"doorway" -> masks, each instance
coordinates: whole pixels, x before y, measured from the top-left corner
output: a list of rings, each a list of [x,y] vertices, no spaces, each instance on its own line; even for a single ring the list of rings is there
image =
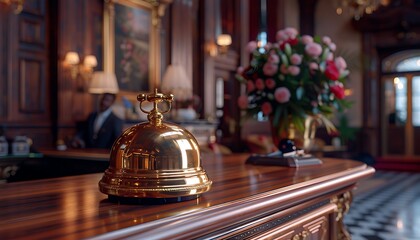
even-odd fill
[[[420,51],[405,51],[394,54],[385,58],[382,64],[381,93],[381,116],[382,148],[381,152],[383,156],[389,156],[393,155],[404,156],[420,156]]]

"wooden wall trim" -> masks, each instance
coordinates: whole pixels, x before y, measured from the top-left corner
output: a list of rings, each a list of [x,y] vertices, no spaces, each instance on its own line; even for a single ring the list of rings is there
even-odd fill
[[[260,0],[249,0],[249,20],[248,24],[249,28],[249,35],[248,39],[251,41],[252,40],[256,40],[259,32],[260,32],[261,28],[260,27],[261,11]]]
[[[8,87],[9,89],[8,80],[8,70],[7,66],[8,58],[8,48],[9,48],[8,44],[7,37],[1,37],[0,40],[0,86],[2,86],[0,89],[0,120],[4,120],[7,116],[8,106]],[[6,13],[2,11],[0,14],[0,36],[8,36],[9,18]]]
[[[299,0],[299,21],[300,33],[303,34],[314,35],[315,27],[315,17],[316,7],[318,0]]]

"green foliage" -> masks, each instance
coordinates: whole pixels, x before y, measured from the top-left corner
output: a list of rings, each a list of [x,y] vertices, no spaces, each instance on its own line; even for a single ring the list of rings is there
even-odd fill
[[[292,124],[299,130],[303,130],[306,115],[322,115],[324,119],[333,115],[336,110],[340,111],[351,107],[351,103],[344,99],[344,85],[349,73],[344,59],[334,54],[336,46],[329,37],[309,36],[300,36],[294,28],[287,28],[278,32],[279,40],[275,43],[269,43],[267,48],[262,53],[256,49],[252,53],[250,65],[237,75],[237,79],[242,83],[247,85],[248,111],[254,114],[259,111],[270,117],[274,126],[281,131],[287,128]]]
[[[356,136],[356,130],[353,128],[349,126],[348,119],[345,115],[341,115],[339,119],[339,123],[337,127],[338,131],[339,131],[339,135],[341,139],[342,143],[347,144],[348,141],[351,140],[355,140]]]

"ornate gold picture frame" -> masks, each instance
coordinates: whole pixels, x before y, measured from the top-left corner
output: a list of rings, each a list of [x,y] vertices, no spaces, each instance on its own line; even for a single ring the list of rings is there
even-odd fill
[[[170,1],[144,0],[105,0],[104,9],[104,71],[109,72],[115,72],[118,82],[120,90],[123,94],[145,92],[149,92],[158,86],[160,79],[160,39],[159,35],[160,23],[160,19],[163,15],[165,6]]]

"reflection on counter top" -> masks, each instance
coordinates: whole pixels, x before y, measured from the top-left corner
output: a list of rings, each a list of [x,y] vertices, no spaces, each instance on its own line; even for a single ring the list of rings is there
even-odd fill
[[[67,149],[63,151],[62,150],[50,149],[40,149],[40,152],[45,155],[44,156],[48,158],[75,159],[91,161],[109,161],[110,151],[111,150],[101,149]]]

